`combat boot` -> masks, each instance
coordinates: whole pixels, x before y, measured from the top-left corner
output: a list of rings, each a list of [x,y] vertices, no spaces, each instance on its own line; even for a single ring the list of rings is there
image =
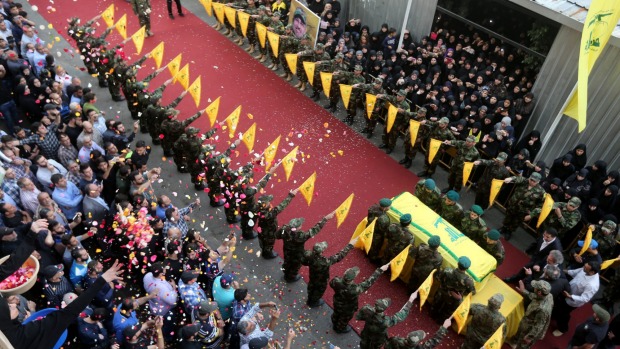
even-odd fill
[[[265,252],[267,253],[262,253],[262,256],[263,258],[268,260],[273,259],[278,257],[278,253],[277,253],[272,250],[273,251]]]
[[[272,68],[271,69],[271,70],[276,71],[279,69],[279,65],[278,64],[274,64]]]
[[[352,126],[354,123],[354,116],[349,114],[348,113],[346,119],[345,117],[345,122],[350,126]],[[336,110],[336,106],[334,109]]]
[[[247,52],[251,54],[254,53],[254,45],[250,45],[246,50]]]
[[[315,101],[319,101],[320,99],[320,93],[316,90],[314,90],[312,95],[311,98]]]
[[[259,61],[260,62],[262,63],[266,61],[267,57],[266,55],[261,55],[261,57]]]
[[[306,82],[303,82],[299,88],[301,92],[305,91],[306,87]]]
[[[197,183],[195,183],[194,186],[197,191],[201,191],[204,190],[204,184],[201,182]]]
[[[414,161],[410,158],[406,158],[408,159],[407,162],[406,162],[403,164],[406,169],[407,167],[407,169],[411,167],[412,165],[412,161]]]
[[[279,77],[284,78],[288,77],[288,73],[284,72],[280,74],[278,74]]]
[[[407,163],[410,159],[407,157],[405,157],[399,161],[399,164],[403,164]]]
[[[293,86],[296,88],[300,88],[302,84],[301,80],[300,82],[299,80],[298,83]]]
[[[272,69],[274,65],[272,62],[271,64],[267,66],[268,69]]]
[[[287,74],[286,81],[291,81],[293,79],[293,75],[291,74]]]

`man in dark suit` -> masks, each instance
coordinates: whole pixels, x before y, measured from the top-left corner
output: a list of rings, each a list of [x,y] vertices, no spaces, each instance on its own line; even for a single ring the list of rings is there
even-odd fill
[[[532,257],[529,262],[515,274],[502,280],[507,283],[513,283],[523,279],[526,277],[525,269],[532,269],[543,270],[544,266],[548,264],[547,259],[551,251],[555,250],[559,251],[563,251],[560,241],[557,237],[557,231],[553,228],[547,228],[544,232],[541,238],[540,238],[525,251]]]
[[[92,183],[85,186],[86,191],[86,195],[83,200],[83,208],[85,223],[90,226],[94,222],[98,222],[98,224],[107,216],[109,211],[109,207],[100,195],[101,193],[101,187]]]

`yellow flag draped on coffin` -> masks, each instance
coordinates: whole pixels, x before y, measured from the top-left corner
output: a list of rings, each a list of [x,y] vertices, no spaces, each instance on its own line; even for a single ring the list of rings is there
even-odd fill
[[[227,126],[229,130],[229,138],[233,138],[239,121],[241,109],[241,105],[240,105],[225,119]]]
[[[314,172],[310,177],[306,179],[303,184],[299,187],[299,190],[307,202],[309,207],[310,206],[313,196],[317,174]]]
[[[354,196],[353,192],[336,210],[335,215],[337,219],[337,228],[339,228],[346,218],[348,216]]]
[[[256,130],[256,123],[253,123],[251,127],[242,135],[242,140],[248,149],[249,152],[252,152],[254,146]]]
[[[442,142],[442,141],[435,139],[431,138],[429,144],[429,148],[428,163],[432,163],[437,153],[441,146]]]
[[[231,7],[225,6],[224,9],[224,11],[226,18],[230,24],[233,28],[236,28],[236,23],[235,18],[237,10]]]
[[[242,33],[244,37],[247,37],[247,30],[250,18],[250,14],[247,13],[239,10],[237,14],[239,23],[240,24]]]
[[[429,295],[433,284],[434,279],[434,275],[437,270],[438,269],[434,269],[420,286],[418,289],[418,293],[420,301],[420,311],[425,303],[428,298]]]
[[[492,206],[504,182],[502,179],[493,179],[491,185],[491,187],[489,199],[489,207]]]
[[[224,12],[224,8],[225,6],[223,4],[215,2],[212,3],[212,4],[215,14],[216,17],[219,22],[223,24],[224,22],[224,16],[225,16]]]
[[[393,126],[399,109],[390,103],[388,108],[387,123],[387,132],[389,133],[391,130]]]
[[[282,165],[285,172],[287,182],[289,180],[291,173],[296,161],[297,152],[299,147],[295,147],[291,152],[282,159]]]
[[[265,149],[264,153],[265,161],[265,170],[268,171],[271,166],[276,154],[278,149],[281,136],[280,135]]]
[[[264,48],[265,48],[266,41],[267,29],[263,24],[257,22],[256,25],[256,31],[259,41],[261,47]]]
[[[127,39],[127,15],[125,14],[116,22],[115,27],[115,28],[123,38],[123,39]]]
[[[457,308],[453,314],[454,319],[457,325],[459,335],[466,324],[469,313],[471,306],[471,300],[472,296],[471,293],[464,297],[461,304]]]
[[[538,219],[536,227],[538,228],[544,221],[552,210],[553,208],[554,202],[550,194],[546,193],[544,201]]]
[[[297,74],[297,62],[298,58],[297,54],[291,53],[286,53],[285,56],[288,66],[294,76],[295,75]]]
[[[162,62],[164,53],[164,42],[160,42],[151,52],[151,56],[154,60],[156,64],[158,70],[161,66]]]
[[[503,342],[504,326],[503,323],[485,343],[484,345],[484,349],[501,349]]]
[[[101,16],[105,23],[108,28],[114,24],[114,4],[112,4],[102,12]]]
[[[133,34],[131,38],[136,48],[136,53],[139,54],[141,53],[143,46],[146,33],[146,28],[147,27],[143,26],[137,32]]]
[[[210,122],[210,127],[214,127],[213,126],[217,118],[220,102],[221,97],[219,97],[209,105],[205,110],[209,118]]]
[[[348,109],[350,98],[352,91],[352,85],[339,84],[340,88],[341,96],[345,109]]]
[[[395,257],[390,262],[391,277],[390,280],[392,282],[397,279],[400,275],[407,260],[409,252],[411,245],[409,245],[404,249]]]
[[[377,95],[368,94],[367,92],[366,97],[366,107],[367,115],[368,119],[370,119],[375,107],[377,97],[375,96]]]
[[[468,180],[472,171],[474,164],[473,162],[464,162],[462,181],[462,186],[466,186]]]
[[[309,84],[312,85],[313,85],[314,81],[314,74],[316,66],[315,62],[308,62],[306,61],[302,63],[307,76]]]
[[[273,53],[275,57],[278,57],[279,51],[279,46],[280,36],[276,33],[269,31],[267,33],[267,38],[270,44]]]
[[[583,246],[581,246],[581,249],[579,253],[580,256],[584,254],[586,252],[590,245],[592,240],[592,230],[591,225],[588,229],[584,239]]]
[[[182,56],[182,54],[179,54],[169,62],[167,66],[171,74],[171,78],[172,76],[174,78],[178,72],[180,68]]]
[[[199,76],[188,88],[189,93],[192,97],[196,105],[196,107],[199,107],[201,96],[201,76]]]
[[[213,16],[213,9],[212,0],[199,0],[205,9],[206,13],[210,16]]]
[[[330,93],[333,76],[333,74],[329,72],[320,72],[320,76],[324,93],[328,98],[330,97]]]

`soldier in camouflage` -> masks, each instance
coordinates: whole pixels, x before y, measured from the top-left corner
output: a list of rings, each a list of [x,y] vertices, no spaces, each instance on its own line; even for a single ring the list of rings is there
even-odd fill
[[[105,39],[114,28],[114,26],[107,28],[101,36],[95,36],[93,25],[102,15],[98,15],[84,24],[80,26],[80,19],[76,17],[71,18],[68,25],[68,33],[75,41],[80,53],[80,56],[89,74],[97,76],[100,87],[107,87],[107,82],[104,75],[99,74],[96,65],[99,64],[99,52],[101,47],[105,46]]]
[[[298,62],[301,64],[298,64],[297,75],[300,83],[294,87],[298,87],[303,92],[306,88],[306,84],[308,80],[305,70],[303,67],[303,61],[309,61],[313,62],[322,61],[329,61],[330,57],[328,53],[324,51],[324,45],[320,43],[317,43],[314,49],[310,48],[297,53],[298,57]],[[313,89],[315,93],[313,93],[313,98],[316,98],[314,94],[318,95],[320,84],[320,70],[317,66],[315,70],[315,75],[313,81]],[[319,76],[317,80],[317,75]]]
[[[267,30],[275,33],[279,35],[284,34],[285,28],[283,24],[280,19],[280,11],[274,11],[271,16],[271,21],[267,29]],[[268,68],[274,71],[278,70],[280,60],[274,54],[272,49],[270,48],[268,52],[271,62]],[[281,54],[279,46],[278,48],[278,54]]]
[[[321,76],[320,72],[332,72],[336,66],[344,66],[344,62],[343,59],[336,59],[332,60],[327,52],[325,52],[323,44],[318,44],[314,50],[316,59],[315,64],[314,76],[312,85],[313,93],[310,97],[315,101],[319,101],[321,96],[321,92],[323,88]],[[324,56],[319,59],[316,54]],[[317,50],[318,50],[322,53],[317,53]],[[319,45],[321,45],[320,50],[319,49]]]
[[[364,131],[368,137],[366,138],[371,138],[381,113],[383,109],[382,101],[378,97],[370,117],[366,117],[366,127]],[[380,78],[375,78],[372,82],[372,84],[359,84],[353,85],[353,88],[360,88],[360,94],[366,93],[371,94],[376,96],[383,95],[386,93],[382,86],[384,81]],[[364,113],[367,113],[366,109],[366,105],[364,103]],[[363,96],[364,100],[365,100],[365,95]]]
[[[196,190],[203,190],[204,188],[203,179],[201,175],[204,171],[202,160],[205,152],[212,150],[202,145],[203,140],[199,136],[200,130],[194,127],[190,127],[186,129],[187,139],[185,147],[182,152],[187,158],[187,162],[188,170],[190,174],[192,183],[194,184]]]
[[[398,109],[394,123],[390,131],[387,130],[387,119],[382,138],[383,142],[379,147],[381,149],[385,149],[386,153],[390,154],[393,150],[400,135],[409,125],[409,117],[410,107],[406,100],[407,90],[399,90],[396,97],[384,95],[378,95],[377,98],[384,98]]]
[[[428,244],[424,243],[420,243],[416,248],[412,243],[408,257],[414,260],[409,279],[408,286],[409,291],[413,292],[419,289],[420,285],[423,283],[433,270],[440,268],[443,262],[443,257],[438,250],[441,243],[440,236],[435,235],[428,239]]]
[[[291,220],[288,224],[283,226],[277,233],[276,237],[283,240],[284,244],[283,248],[284,254],[283,268],[285,281],[290,282],[296,282],[301,278],[298,273],[302,265],[302,260],[304,252],[304,246],[305,242],[319,233],[328,220],[332,219],[335,215],[335,211],[333,211],[316,224],[316,225],[306,232],[300,230],[304,220],[303,218],[296,218]]]
[[[477,205],[473,205],[469,211],[465,212],[464,216],[461,221],[459,229],[462,233],[468,237],[480,246],[485,242],[484,235],[487,229],[486,223],[481,217],[483,211],[481,207]]]
[[[356,315],[357,320],[365,321],[364,327],[360,335],[361,339],[360,344],[360,349],[375,349],[380,348],[388,341],[388,329],[393,326],[405,320],[409,313],[412,305],[419,292],[412,293],[407,302],[397,313],[391,316],[387,316],[384,312],[390,305],[392,301],[388,298],[380,299],[375,301],[375,306],[365,305]]]
[[[113,48],[108,48],[102,47],[100,51],[100,55],[99,59],[95,65],[98,71],[98,74],[105,77],[106,83],[111,96],[114,101],[121,101],[125,100],[121,93],[120,86],[115,79],[113,74],[117,59],[116,55],[121,52],[121,46],[119,45]]]
[[[239,189],[243,195],[240,195],[239,208],[241,218],[240,225],[243,237],[246,241],[257,237],[257,235],[254,231],[254,226],[256,221],[255,217],[258,211],[258,208],[256,200],[256,195],[264,189],[278,166],[272,166],[268,172],[256,185],[252,185],[247,181],[241,183]]]
[[[603,260],[607,260],[615,258],[617,255],[616,251],[617,251],[618,242],[616,239],[616,230],[617,224],[610,220],[606,220],[602,225],[591,225],[593,232],[593,237],[598,243],[598,250]]]
[[[172,151],[175,143],[184,132],[187,127],[205,112],[202,109],[195,114],[183,121],[179,121],[177,118],[179,112],[175,110],[174,113],[162,122],[161,127],[163,135],[162,144],[165,156],[172,156],[173,152]],[[204,137],[209,138],[217,131],[217,128],[212,128]]]
[[[255,45],[257,44],[256,27],[256,20],[253,16],[259,14],[259,9],[256,5],[255,0],[247,0],[247,6],[239,10],[250,14],[250,16],[247,27],[246,36],[248,40],[249,46],[245,50],[250,54],[254,53]],[[243,39],[241,36],[240,43],[241,44],[243,43]],[[239,29],[242,26],[238,25]],[[241,0],[240,3],[244,3]],[[241,34],[241,32],[238,33]]]
[[[500,266],[503,262],[505,258],[505,251],[503,246],[500,240],[500,234],[498,230],[494,229],[483,235],[484,240],[480,246],[488,253],[495,258],[497,262],[497,266]]]
[[[476,160],[474,163],[475,167],[481,165],[487,167],[477,183],[475,200],[475,204],[485,209],[489,207],[489,202],[492,180],[497,179],[502,180],[510,176],[510,173],[505,166],[508,156],[505,152],[500,152],[495,159],[487,160]]]
[[[563,246],[568,246],[573,240],[575,236],[567,236],[567,232],[577,225],[577,224],[581,219],[581,214],[579,210],[581,203],[581,199],[576,196],[570,199],[567,203],[563,202],[557,202],[553,204],[553,208],[547,217],[540,226],[539,231],[542,234],[547,228],[553,228],[557,230],[560,239]],[[524,217],[524,221],[529,222],[533,220],[537,220],[542,208],[538,207],[533,209],[530,214]]]
[[[172,83],[173,79],[169,79],[153,92],[148,92],[147,89],[148,84],[141,82],[137,82],[127,88],[130,91],[136,91],[137,94],[136,99],[137,103],[136,108],[137,112],[136,116],[139,118],[140,128],[142,133],[148,133],[149,127],[149,121],[146,111],[150,105],[161,105],[161,100],[164,90]],[[159,144],[159,139],[154,144]]]
[[[451,319],[446,319],[442,325],[432,338],[422,342],[426,336],[425,332],[421,330],[412,331],[404,338],[398,336],[392,337],[388,340],[384,348],[385,349],[431,349],[440,344],[448,329],[452,325]]]
[[[409,133],[408,122],[407,124],[407,134],[404,141],[405,157],[399,161],[399,164],[403,164],[405,168],[409,168],[412,166],[412,162],[416,155],[417,151],[421,149],[421,145],[425,138],[427,129],[428,128],[422,127],[419,128],[415,143],[413,146],[411,143],[411,137]],[[427,108],[421,107],[415,113],[409,112],[410,119],[417,121],[421,121],[426,120]]]
[[[452,190],[447,192],[440,204],[439,211],[436,211],[438,215],[439,215],[453,226],[460,230],[460,225],[464,216],[463,208],[458,202],[460,195],[455,191]]]
[[[176,99],[165,107],[161,105],[161,95],[151,95],[150,99],[152,103],[148,105],[144,113],[141,117],[145,118],[149,133],[153,144],[158,145],[161,143],[160,136],[162,134],[161,123],[174,113],[174,109],[188,93],[187,89],[181,93]]]
[[[226,202],[223,196],[221,181],[228,167],[230,156],[233,150],[240,144],[240,140],[238,138],[225,152],[215,155],[212,149],[204,158],[204,168],[205,178],[208,188],[208,194],[210,198],[210,206],[215,207],[223,206]]]
[[[361,89],[353,87],[350,94],[349,103],[347,109],[347,116],[345,122],[349,125],[353,125],[357,112],[358,105],[360,104],[361,98]],[[355,65],[353,73],[349,72],[341,71],[338,74],[339,79],[345,78],[347,84],[353,86],[364,83],[365,79],[363,75],[363,67],[359,65]],[[340,90],[339,85],[335,95],[340,96]],[[342,84],[343,82],[339,82]]]
[[[131,0],[131,3],[134,14],[138,15],[140,26],[146,26],[146,36],[148,37],[153,35],[151,28],[150,17],[151,11],[151,7],[150,0]]]
[[[427,178],[429,179],[422,179],[418,181],[415,187],[415,196],[423,203],[432,210],[437,212],[441,204],[441,194],[435,183],[433,179]]]
[[[271,24],[271,18],[268,13],[270,9],[262,5],[260,5],[257,15],[250,16],[255,19],[256,22],[262,24],[267,27]],[[263,48],[260,44],[260,42],[258,39],[258,32],[257,34],[257,41],[259,41],[257,46],[260,53],[260,55],[258,58],[261,63],[267,59],[268,41],[269,40],[265,39],[265,45]]]
[[[188,136],[186,132],[183,132],[174,144],[173,149],[173,159],[178,171],[182,173],[187,173],[189,166],[187,161],[188,159],[187,155],[183,152],[188,146]]]
[[[475,146],[476,142],[476,138],[473,136],[468,136],[465,141],[453,140],[444,141],[444,144],[453,146],[457,149],[456,155],[452,160],[449,172],[448,183],[448,188],[444,191],[453,190],[459,191],[462,187],[464,162],[473,162],[479,158],[480,156]]]
[[[391,208],[392,201],[387,198],[383,198],[378,203],[370,207],[368,211],[367,222],[367,226],[371,224],[377,218],[373,234],[371,247],[368,252],[368,257],[373,263],[377,263],[381,262],[380,253],[391,222],[387,212]]]
[[[429,149],[430,139],[435,139],[441,141],[451,141],[456,139],[448,126],[450,120],[446,117],[442,117],[439,121],[435,122],[424,120],[421,121],[421,125],[432,128],[426,141],[427,149]],[[428,156],[425,160],[424,170],[416,175],[420,177],[431,177],[435,172],[439,159],[444,151],[444,145],[442,144],[432,162],[428,163]]]
[[[407,229],[412,220],[411,214],[405,214],[400,217],[399,224],[393,223],[389,226],[386,236],[386,247],[382,258],[383,264],[388,263],[408,246],[414,243],[414,238],[412,233]]]
[[[499,311],[504,300],[504,295],[497,293],[490,298],[489,297],[487,306],[480,304],[472,304],[470,308],[469,315],[471,321],[468,326],[464,342],[460,349],[478,349],[483,348],[486,342],[495,332],[500,326],[504,328],[503,332],[506,336],[506,319]]]
[[[285,33],[280,36],[280,43],[279,49],[280,53],[278,58],[282,67],[284,72],[278,76],[286,79],[286,81],[291,81],[293,77],[293,74],[290,68],[286,59],[286,54],[294,53],[300,51],[301,41],[302,40],[295,37],[292,32],[292,25],[290,24],[285,27]]]
[[[348,324],[358,309],[358,301],[359,295],[367,291],[379,277],[383,273],[389,268],[389,264],[386,264],[381,267],[376,269],[374,273],[368,278],[359,284],[353,283],[359,272],[359,268],[355,267],[347,269],[342,278],[338,277],[333,278],[329,284],[334,291],[332,320],[333,328],[336,333],[347,333],[351,331],[351,327]]]
[[[458,259],[458,264],[456,269],[452,268],[446,268],[435,273],[435,279],[441,283],[434,296],[430,312],[433,319],[438,323],[451,316],[460,304],[465,296],[471,293],[475,294],[476,292],[472,278],[466,273],[471,265],[470,258],[463,256]]]
[[[539,183],[541,179],[541,175],[535,172],[530,175],[529,179],[519,176],[509,177],[504,180],[504,183],[514,183],[515,187],[512,195],[506,206],[506,211],[501,232],[506,240],[510,239],[513,233],[523,221],[524,217],[530,214],[536,208],[542,205],[544,199],[545,191]]]
[[[524,316],[521,320],[516,335],[509,339],[508,343],[513,349],[517,348],[522,349],[530,349],[536,342],[544,337],[550,322],[554,303],[550,285],[547,281],[541,280],[535,280],[531,282],[534,292],[528,292],[521,281],[518,289],[523,296],[529,298],[531,301],[525,312]]]
[[[125,80],[121,82],[122,91],[126,99],[128,110],[130,111],[132,119],[136,120],[140,119],[141,111],[142,111],[140,103],[140,94],[149,94],[146,90],[148,83],[167,67],[162,67],[152,73],[139,82],[136,78],[137,71],[133,69],[127,71]],[[148,132],[147,124],[141,125],[141,130],[144,133]],[[142,107],[146,108],[147,104]],[[143,126],[145,130],[142,130]]]
[[[299,188],[294,190],[290,191],[286,198],[277,206],[273,207],[271,203],[273,199],[273,195],[264,195],[259,198],[257,202],[258,212],[257,211],[258,229],[258,239],[262,252],[261,254],[264,259],[272,259],[277,257],[278,255],[273,249],[276,239],[278,227],[277,215],[287,207],[298,192]]]
[[[341,83],[347,83],[347,77],[350,69],[348,64],[344,60],[344,55],[340,52],[336,54],[334,59],[327,63],[331,67],[327,68],[333,73],[330,87],[329,98],[329,103],[323,106],[325,109],[329,110],[334,114],[337,110],[337,105],[340,99],[340,87],[339,89]]]

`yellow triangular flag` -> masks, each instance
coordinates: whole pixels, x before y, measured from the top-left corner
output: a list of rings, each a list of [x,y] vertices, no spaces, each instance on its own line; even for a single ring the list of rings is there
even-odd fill
[[[307,61],[303,62],[304,69],[306,73],[308,80],[311,85],[313,85],[314,79],[314,74],[316,65],[315,62],[312,62]]]
[[[132,35],[132,40],[136,48],[137,54],[140,54],[143,47],[145,37],[146,33],[146,27],[142,26],[137,32]]]
[[[238,11],[237,16],[238,14],[238,20],[241,27],[241,30],[244,37],[247,37],[247,30],[250,18],[250,14],[247,13],[242,11]]]
[[[468,180],[472,171],[474,164],[473,162],[464,162],[463,172],[462,181],[463,179],[462,185],[465,186],[466,186]]]
[[[299,188],[299,190],[304,197],[308,204],[308,206],[310,206],[313,196],[315,185],[316,177],[317,175],[315,171]]]
[[[237,10],[234,8],[228,6],[224,6],[224,11],[226,18],[230,24],[233,28],[236,28],[236,23],[235,18]]]
[[[485,343],[484,345],[484,349],[501,349],[501,348],[503,344],[503,339],[504,325],[503,323]]]
[[[279,51],[279,46],[280,36],[276,33],[269,31],[267,33],[267,38],[270,44],[273,53],[275,57],[278,57]]]
[[[359,236],[366,229],[367,225],[367,217],[365,217],[357,226],[350,240],[353,240]],[[360,249],[364,247],[363,243],[360,238],[356,243],[354,247],[356,248],[360,248]],[[375,220],[377,219],[376,217]]]
[[[496,197],[500,191],[504,182],[502,179],[493,179],[491,185],[491,187],[489,199],[489,207],[493,205],[494,202]]]
[[[127,39],[127,15],[125,14],[116,22],[115,27],[115,28],[123,38],[123,39]]]
[[[204,7],[206,12],[209,16],[213,16],[213,12],[212,11],[213,9],[212,0],[199,0],[200,2]]]
[[[162,40],[151,52],[151,56],[154,60],[156,64],[157,69],[161,68],[162,59],[163,61],[164,49],[164,43]]]
[[[605,270],[606,269],[612,265],[619,260],[617,259],[619,258],[614,258],[616,259],[607,260],[602,262],[601,265],[601,270]]]
[[[297,65],[298,55],[293,53],[286,53],[285,56],[288,66],[294,76],[295,75],[297,74]]]
[[[367,92],[366,97],[366,107],[367,115],[368,119],[370,119],[372,114],[373,113],[376,102],[376,95],[368,94]]]
[[[466,297],[464,297],[461,304],[457,308],[453,314],[454,319],[457,325],[459,335],[466,324],[469,313],[471,305],[471,298],[472,296],[470,292]]]
[[[399,275],[400,275],[408,257],[408,255],[411,245],[409,245],[404,249],[393,259],[390,262],[391,277],[390,281],[392,282],[397,279]]]
[[[553,208],[554,202],[550,194],[546,193],[544,201],[539,215],[537,224],[536,225],[537,229],[542,224],[552,210]]]
[[[265,149],[264,153],[265,161],[265,170],[268,171],[271,166],[276,154],[278,149],[281,136],[280,135]]]
[[[578,121],[579,121],[578,102],[578,87],[574,92],[570,98],[569,102],[566,107],[562,114],[564,114]]]
[[[257,22],[256,25],[256,31],[259,41],[261,47],[264,48],[265,48],[266,38],[267,32],[267,28],[262,24]]]
[[[389,133],[391,130],[393,126],[399,109],[390,103],[389,104],[387,118],[387,132]]]
[[[232,138],[234,137],[237,126],[239,121],[241,110],[241,105],[240,105],[225,119],[227,126],[229,130],[229,137]]]
[[[369,251],[371,247],[374,233],[375,226],[377,219],[376,217],[362,232],[359,236],[358,244],[356,244],[356,248],[360,242],[364,248],[367,254],[368,254]]]
[[[107,9],[102,12],[101,16],[105,23],[108,28],[114,24],[114,3],[107,8]]]
[[[189,81],[189,64],[186,64],[185,66],[178,71],[174,78],[174,82],[179,82],[183,88],[183,89],[187,90],[188,89]]]
[[[420,310],[421,310],[429,295],[433,284],[434,279],[434,275],[436,271],[436,269],[434,269],[420,286],[418,289],[418,293],[420,301]]]
[[[215,14],[216,18],[220,23],[224,24],[224,7],[226,7],[222,4],[217,2],[213,2],[212,4]]]
[[[345,109],[348,109],[350,98],[352,91],[352,85],[350,85],[340,84],[340,88],[341,96]]]
[[[298,149],[298,145],[287,155],[282,159],[282,165],[286,175],[286,180],[288,181],[290,177],[293,168],[297,160],[296,159]]]
[[[199,107],[200,102],[201,98],[201,76],[199,76],[188,88],[189,93],[192,97],[196,105],[196,107]]]
[[[353,192],[336,210],[335,215],[337,219],[337,229],[343,223],[347,216],[350,210],[351,206],[354,196]]]
[[[323,90],[327,98],[330,98],[330,93],[333,76],[333,74],[329,72],[320,72],[320,76],[322,84]]]
[[[256,130],[256,123],[253,123],[251,127],[242,135],[242,140],[248,149],[249,152],[252,152],[254,146]]]
[[[592,230],[591,226],[589,226],[587,232],[583,241],[584,241],[583,245],[579,253],[580,257],[584,253],[586,252],[590,245],[592,240]]]
[[[410,140],[412,147],[415,146],[415,143],[417,139],[417,134],[418,136],[420,126],[420,122],[415,120],[410,120],[409,128],[410,134]]]
[[[428,163],[432,163],[437,153],[441,146],[442,142],[442,141],[435,139],[431,138],[429,144],[429,154]]]
[[[171,78],[172,76],[174,78],[178,72],[180,68],[182,56],[181,52],[180,54],[170,61],[167,66],[171,74]]]
[[[214,127],[213,126],[217,118],[218,112],[219,111],[220,99],[222,97],[219,97],[209,105],[205,110],[209,118],[210,122],[210,127]]]

